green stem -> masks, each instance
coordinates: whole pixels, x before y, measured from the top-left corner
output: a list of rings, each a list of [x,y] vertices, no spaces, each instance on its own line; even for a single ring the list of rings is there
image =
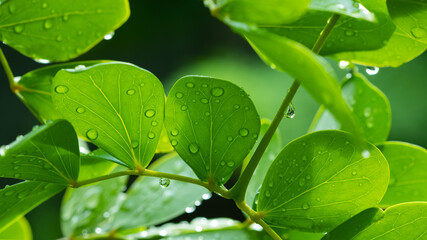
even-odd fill
[[[127,170],[125,171],[117,172],[106,175],[103,176],[90,179],[79,181],[75,183],[70,184],[70,187],[77,188],[86,185],[114,178],[122,176],[134,175],[138,175],[138,171],[134,170]]]
[[[14,79],[14,75],[13,74],[6,58],[3,52],[0,47],[0,61],[2,65],[6,75],[9,82],[10,90],[11,88],[12,92],[16,92],[16,84]]]
[[[271,124],[254,153],[248,164],[237,182],[232,188],[229,192],[230,197],[237,202],[243,201],[246,193],[247,187],[257,166],[271,139],[279,125],[289,105],[296,93],[300,85],[299,81],[295,79],[276,114]],[[337,22],[340,16],[341,15],[335,14],[330,17],[325,27],[320,34],[317,40],[312,49],[314,53],[319,53],[327,38]]]

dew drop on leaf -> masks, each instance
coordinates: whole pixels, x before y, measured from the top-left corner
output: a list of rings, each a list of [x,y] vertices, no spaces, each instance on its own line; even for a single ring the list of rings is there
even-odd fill
[[[149,109],[151,110],[147,110],[145,113],[145,115],[148,119],[149,118],[153,117],[156,113],[155,110]]]
[[[379,68],[377,67],[372,66],[368,66],[367,68],[366,66],[366,73],[370,75],[375,75],[379,72]]]
[[[5,191],[4,196],[8,197],[6,196],[10,196],[14,194],[14,191],[12,190],[10,190],[6,192]]]
[[[291,119],[295,117],[295,108],[293,104],[291,103],[290,103],[286,113],[285,116],[286,118],[290,118]]]
[[[350,37],[355,35],[355,32],[354,31],[349,29],[350,30],[346,30],[345,33],[346,36]]]
[[[200,99],[200,102],[204,104],[206,104],[210,101],[207,100],[209,99],[204,98]]]
[[[135,90],[134,89],[130,89],[126,91],[126,94],[131,96],[135,94]]]
[[[49,29],[52,28],[53,25],[51,20],[47,20],[43,23],[45,24],[43,25],[45,29]]]
[[[82,113],[86,112],[85,111],[85,108],[81,107],[77,107],[79,108],[76,108],[76,112],[81,114]]]
[[[223,95],[224,93],[224,89],[219,87],[214,87],[216,88],[212,88],[211,91],[211,95],[215,97],[219,97]]]
[[[160,186],[163,188],[167,188],[170,184],[170,179],[164,178],[160,178],[159,181]]]
[[[176,146],[178,143],[178,141],[176,140],[171,140],[171,144],[172,146]]]
[[[18,25],[13,28],[15,33],[19,33],[23,32],[24,27],[22,25]]]
[[[185,95],[183,93],[179,92],[178,92],[175,94],[176,98],[180,99]]]
[[[81,71],[87,68],[86,67],[85,65],[77,65],[77,67],[76,65],[74,69],[78,71]]]
[[[196,207],[194,206],[190,206],[192,207],[187,207],[185,208],[185,212],[189,214],[194,212],[196,209]]]
[[[265,195],[268,199],[271,195],[270,190],[269,192],[268,189],[265,193]]]
[[[234,106],[234,110],[235,108],[236,110],[240,108],[241,107],[237,104],[235,104]]]
[[[352,171],[352,175],[354,176],[358,174],[357,173],[356,171]]]
[[[414,28],[411,29],[411,34],[416,38],[422,38],[427,36],[427,32],[424,28],[418,27]]]
[[[199,150],[199,146],[197,144],[193,143],[191,143],[188,148],[189,148],[189,151],[194,154],[198,153]]]
[[[15,5],[11,3],[9,6],[9,11],[11,14],[15,13],[16,9]]]
[[[151,124],[153,127],[157,126],[158,124],[158,122],[156,121],[152,121]]]
[[[225,166],[226,162],[225,164],[225,161],[221,161],[220,164],[220,166]]]
[[[63,85],[59,85],[55,87],[55,92],[61,94],[67,93],[69,89],[68,88],[67,86]]]
[[[16,174],[15,172],[14,177],[17,178],[21,177],[21,174],[17,173]]]
[[[91,129],[87,131],[86,134],[87,138],[90,140],[96,140],[98,137],[98,133],[96,129]]]
[[[114,31],[112,32],[111,32],[108,34],[104,36],[104,40],[110,40],[114,37],[115,33]]]
[[[182,105],[181,108],[182,111],[186,111],[187,110],[187,106],[186,105]]]
[[[235,165],[234,161],[228,161],[227,164],[228,167],[233,167]]]
[[[172,136],[177,136],[179,134],[179,130],[175,129],[170,132]]]
[[[190,82],[187,82],[186,85],[187,88],[194,88],[195,84],[194,86],[194,83]]]
[[[154,139],[156,135],[154,134],[156,133],[150,132],[147,134],[147,137],[150,139]]]
[[[139,144],[137,141],[132,141],[132,148],[134,149],[138,148]]]
[[[246,128],[243,128],[239,130],[239,132],[240,136],[244,137],[248,136],[249,132]]]
[[[304,210],[308,210],[310,207],[311,206],[307,203],[303,203],[302,207]]]
[[[349,62],[347,61],[339,61],[339,68],[341,69],[345,69],[349,64]]]

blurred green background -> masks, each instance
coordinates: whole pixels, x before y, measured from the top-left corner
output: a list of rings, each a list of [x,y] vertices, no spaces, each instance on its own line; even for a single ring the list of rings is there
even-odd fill
[[[76,60],[106,59],[123,61],[133,63],[154,73],[165,84],[166,92],[177,79],[185,75],[206,75],[233,81],[249,93],[255,104],[261,117],[272,118],[292,81],[289,75],[272,70],[260,60],[245,41],[220,22],[212,17],[201,1],[188,0],[174,1],[156,0],[158,1],[131,1],[131,16],[127,23],[115,32],[115,36],[110,41],[103,41],[93,49]],[[427,54],[425,53],[413,61],[398,68],[383,68],[374,76],[368,76],[372,83],[382,90],[390,100],[392,111],[392,127],[389,139],[413,143],[425,147],[427,146],[427,138],[425,129],[427,121],[427,101],[425,92],[427,88]],[[38,122],[18,99],[10,91],[3,70],[0,72],[0,88],[1,94],[0,145],[8,144],[14,140],[16,136],[26,134]],[[293,102],[296,109],[296,118],[283,120],[280,129],[285,144],[291,140],[306,133],[309,125],[319,105],[310,97],[304,89],[300,89]],[[27,215],[36,239],[55,239],[61,237],[59,222],[59,208],[62,195],[58,195]],[[191,214],[187,214],[173,221],[190,219],[198,215],[209,217],[220,217],[225,216],[242,219],[242,215],[236,209],[232,202],[214,197]],[[27,72],[43,66],[4,45],[2,47],[15,75],[20,76]],[[330,59],[332,64],[341,78],[347,72],[339,69],[336,62]],[[0,187],[13,183],[13,180],[1,180]]]

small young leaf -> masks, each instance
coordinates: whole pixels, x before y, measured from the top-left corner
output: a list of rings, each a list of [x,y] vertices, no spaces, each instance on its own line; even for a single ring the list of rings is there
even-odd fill
[[[260,188],[266,174],[271,164],[280,151],[282,147],[281,137],[278,131],[273,136],[259,163],[255,170],[251,179],[248,185],[246,192],[245,200],[251,207],[256,199],[256,195]],[[262,118],[261,123],[261,131],[259,139],[263,139],[262,138],[270,126],[270,121]],[[250,158],[246,158],[248,160],[248,162]],[[256,147],[253,148],[256,149]]]
[[[301,84],[320,104],[324,104],[343,125],[344,129],[350,132],[359,134],[360,128],[356,123],[350,110],[342,97],[333,69],[325,59],[315,54],[310,50],[298,43],[288,39],[280,37],[261,31],[255,32],[243,32],[246,37],[263,60],[274,68],[288,73],[297,79]]]
[[[104,36],[113,31],[123,24],[129,16],[129,8],[127,0],[98,0],[94,2],[89,2],[85,0],[75,0],[70,4],[55,0],[37,0],[33,1],[21,0],[14,0],[12,1],[3,1],[0,7],[2,14],[0,18],[0,39],[5,43],[25,55],[42,62],[51,61],[65,61],[76,57],[86,52],[96,44],[102,40]]]
[[[58,64],[41,68],[27,73],[20,77],[15,89],[15,93],[38,119],[45,124],[49,120],[54,120],[62,118],[60,114],[54,107],[51,96],[52,80],[56,73],[63,68],[82,68],[101,63],[108,62],[104,60],[97,60],[93,61],[87,61]]]
[[[298,1],[288,0],[265,0],[261,1],[255,0],[224,0],[219,2],[217,6],[213,4],[206,4],[210,5],[212,13],[220,18],[228,18],[234,21],[261,24],[275,24],[288,23],[296,20],[307,11],[310,0],[302,0]]]
[[[361,231],[384,216],[384,212],[379,208],[369,208],[359,213],[343,223],[331,231],[326,234],[321,240],[344,240],[351,239]]]
[[[167,153],[173,151],[174,149],[169,140],[166,128],[163,125],[162,131],[160,135],[160,139],[156,149],[156,153]]]
[[[1,201],[0,208],[0,232],[8,227],[25,214],[40,204],[58,193],[64,189],[65,187],[61,185],[49,183],[35,182],[29,182],[27,181],[16,184],[12,186],[7,186],[3,189],[0,190]]]
[[[78,143],[76,134],[70,123],[64,120],[59,120],[36,128],[24,137],[18,139],[10,145],[3,147],[4,151],[0,156],[0,176],[5,177],[29,180],[50,182],[68,185],[78,179],[80,160]]]
[[[376,147],[349,134],[341,131],[330,130],[315,132],[301,137],[288,144],[279,154],[271,166],[261,187],[258,202],[258,211],[265,215],[264,221],[273,226],[285,227],[315,232],[324,232],[332,229],[360,211],[377,205],[383,196],[388,186],[389,172],[387,161]]]
[[[103,176],[109,173],[119,164],[124,164],[119,161],[101,149],[98,149],[86,155],[81,155],[81,163],[79,177],[79,181],[90,179],[98,177]]]
[[[310,2],[309,9],[313,10],[326,12],[335,13],[342,15],[348,16],[356,19],[369,21],[374,23],[376,20],[375,15],[364,7],[364,6],[356,1],[352,0],[313,0]]]
[[[118,212],[114,215],[114,219],[111,224],[111,229],[128,229],[145,226],[146,227],[155,225],[171,219],[185,213],[188,209],[193,208],[201,204],[203,194],[210,194],[205,188],[192,184],[166,179],[161,179],[150,177],[145,177],[141,176],[136,180],[127,192],[126,197],[121,206]],[[176,153],[171,153],[158,160],[150,166],[150,170],[165,172],[191,177],[195,177],[194,173]]]
[[[341,90],[345,100],[351,109],[354,115],[364,129],[364,133],[367,140],[372,143],[377,144],[384,142],[387,138],[390,131],[391,123],[391,109],[387,97],[377,88],[372,84],[362,75],[358,73],[353,73],[351,78],[344,81],[342,85]],[[320,117],[313,130],[314,131],[329,129],[340,129],[340,125],[328,111],[321,108],[318,113]]]
[[[178,80],[170,91],[166,106],[165,124],[172,145],[178,153],[187,163],[201,180],[221,184],[226,182],[234,171],[242,162],[253,146],[259,134],[260,122],[258,114],[250,98],[241,88],[229,82],[208,77],[188,76]]]
[[[25,217],[21,217],[21,218],[5,229],[1,231],[0,232],[0,240],[33,240],[31,228],[28,222]]]
[[[378,146],[388,161],[390,168],[390,184],[384,197],[380,203],[380,206],[385,207],[400,203],[414,201],[427,201],[427,153],[426,149],[412,144],[400,142],[387,142]]]
[[[81,70],[70,69],[59,71],[53,80],[52,93],[52,99],[59,112],[72,123],[79,135],[84,137],[109,153],[132,168],[145,168],[153,157],[162,129],[164,114],[164,94],[163,87],[158,79],[151,73],[134,65],[116,62],[95,65]]]
[[[378,240],[401,239],[425,239],[427,220],[427,202],[411,202],[395,205],[385,210],[383,218],[366,228],[351,239],[352,240],[360,240],[373,239]]]

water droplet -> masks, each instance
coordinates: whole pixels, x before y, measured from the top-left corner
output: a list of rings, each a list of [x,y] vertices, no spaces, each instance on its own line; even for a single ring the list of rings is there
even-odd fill
[[[205,112],[205,116],[210,116],[210,112]]]
[[[23,32],[24,26],[22,25],[18,25],[13,28],[15,33],[19,33]]]
[[[7,197],[12,195],[16,192],[13,190],[12,190],[5,192],[4,195],[5,196]]]
[[[187,82],[186,85],[187,88],[194,88],[194,86],[195,86],[193,82]]]
[[[68,92],[68,90],[69,90],[67,86],[63,85],[59,85],[55,87],[55,92],[60,94],[64,94]]]
[[[159,181],[160,186],[163,188],[165,188],[169,186],[170,184],[170,179],[164,178],[160,178]]]
[[[185,210],[186,213],[188,214],[193,213],[196,209],[196,207],[194,206],[190,206],[192,207],[187,207]]]
[[[179,130],[175,129],[170,132],[172,136],[177,136],[179,134]]]
[[[91,129],[87,131],[86,134],[87,138],[90,140],[96,140],[98,136],[98,133],[96,129]]]
[[[202,195],[202,199],[205,200],[209,200],[212,196],[212,194],[210,193],[206,193]]]
[[[180,99],[185,95],[183,93],[179,92],[178,92],[175,94],[176,98]]]
[[[220,164],[221,166],[225,166],[226,162],[225,161],[221,161]]]
[[[359,183],[359,186],[362,187],[363,185],[363,183]]]
[[[234,137],[230,136],[226,138],[228,139],[227,140],[230,142],[234,139],[232,138]]]
[[[365,149],[362,153],[362,156],[365,158],[369,158],[370,156],[370,151],[366,149],[366,151]]]
[[[21,174],[19,173],[15,173],[14,176],[14,178],[20,178],[21,176]]]
[[[43,3],[42,6],[42,8],[46,8],[47,7],[47,3]]]
[[[150,132],[147,134],[147,137],[150,139],[154,139],[156,135],[154,134],[156,133]]]
[[[63,17],[63,21],[65,21],[65,22],[69,20],[69,15],[68,14],[64,14]]]
[[[20,166],[17,166],[13,167],[13,170],[17,170],[21,167]]]
[[[375,75],[379,72],[379,68],[374,66],[370,66],[366,67],[366,73],[370,75]]]
[[[79,108],[76,108],[76,112],[79,113],[84,113],[85,112],[85,108],[81,107],[77,107]]]
[[[411,31],[412,35],[416,38],[422,38],[427,36],[427,32],[424,28],[418,27],[411,29]]]
[[[182,111],[186,111],[187,110],[187,106],[186,105],[182,105],[181,108]]]
[[[206,84],[202,84],[202,86],[203,88],[207,88],[209,86]]]
[[[349,63],[348,61],[339,61],[339,68],[342,69],[346,69],[344,68],[348,67]]]
[[[47,20],[43,23],[45,24],[43,25],[45,29],[49,29],[52,28],[53,25],[51,20]]]
[[[366,107],[364,110],[364,115],[365,117],[369,117],[371,114],[371,108],[370,107]]]
[[[176,146],[178,144],[177,140],[171,140],[171,144],[172,146]]]
[[[271,195],[270,190],[269,192],[268,189],[265,193],[265,195],[268,199]]]
[[[322,198],[318,197],[317,196],[316,201],[320,202],[322,200],[320,199]]]
[[[108,34],[104,36],[104,40],[110,40],[114,37],[115,33],[114,31],[112,32],[111,32]]]
[[[60,42],[64,39],[63,38],[61,35],[58,35],[56,38],[57,41]]]
[[[300,178],[299,182],[299,186],[301,186],[301,187],[305,185],[305,179],[304,178]]]
[[[345,35],[349,37],[356,35],[354,34],[356,33],[352,30],[349,29],[345,31]]]
[[[356,171],[352,171],[352,175],[354,176],[358,174],[357,173]]]
[[[12,15],[16,10],[16,6],[12,3],[10,3],[9,6],[9,11]]]
[[[236,110],[240,108],[241,107],[237,104],[235,104],[234,106],[234,110],[235,108]]]
[[[156,121],[152,121],[151,124],[153,127],[157,126],[158,124],[158,122]]]
[[[285,115],[286,118],[290,118],[291,119],[295,117],[295,108],[293,104],[291,103],[290,103],[287,111]]]
[[[132,96],[130,95],[134,95],[136,91],[134,89],[130,89],[126,91],[126,94]]]
[[[307,203],[303,203],[302,207],[304,210],[308,210],[310,207],[311,206]]]
[[[189,146],[189,151],[194,154],[198,153],[199,149],[199,146],[197,144],[193,143],[192,142]]]
[[[244,137],[248,136],[249,132],[246,128],[243,128],[239,130],[239,132],[240,136]]]
[[[219,97],[223,95],[224,93],[224,89],[219,87],[214,87],[216,88],[212,88],[211,91],[211,95],[215,97]]]
[[[155,110],[150,109],[145,112],[145,116],[148,118],[152,118],[156,113]]]
[[[206,104],[210,101],[207,100],[209,99],[204,98],[200,99],[200,102],[204,104]]]
[[[132,141],[132,148],[134,149],[138,148],[139,144],[138,141]]]
[[[84,65],[78,65],[73,68],[77,71],[81,71],[86,69],[86,66]]]
[[[233,167],[235,165],[234,161],[228,161],[227,164],[228,167]]]
[[[50,169],[52,166],[48,163],[46,163],[42,166],[46,169]]]

